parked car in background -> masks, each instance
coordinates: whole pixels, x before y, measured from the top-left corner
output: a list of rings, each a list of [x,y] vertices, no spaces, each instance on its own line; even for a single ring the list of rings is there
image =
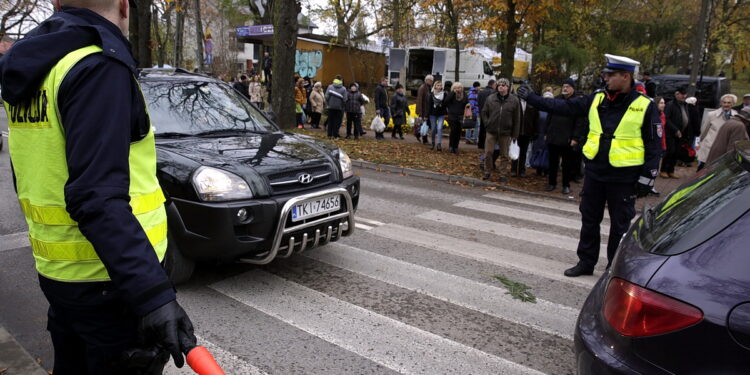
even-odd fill
[[[624,237],[612,266],[597,283],[582,308],[575,331],[575,349],[579,374],[681,374],[750,374],[750,142],[739,142],[736,153],[728,154],[713,163],[653,208],[646,207],[641,217]]]
[[[354,215],[359,199],[359,178],[353,174],[351,162],[346,153],[333,145],[307,136],[288,133],[281,130],[242,95],[220,80],[182,71],[144,70],[139,78],[155,133],[157,154],[157,175],[166,197],[169,229],[165,269],[175,283],[188,280],[193,271],[195,261],[240,262],[265,265],[277,257],[286,257],[348,236],[354,232]]]
[[[714,77],[704,76],[697,86],[698,89],[696,97],[701,108],[718,108],[721,96],[730,92],[731,88],[731,81],[724,77]],[[690,80],[690,75],[654,75],[652,79],[656,85],[656,95],[665,97],[667,101],[673,100],[675,91],[680,88],[688,88]]]

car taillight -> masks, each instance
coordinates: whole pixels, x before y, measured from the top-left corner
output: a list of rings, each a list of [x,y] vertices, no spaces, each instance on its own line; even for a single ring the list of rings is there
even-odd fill
[[[603,310],[604,317],[613,328],[624,336],[638,337],[655,335],[673,331],[693,325],[703,319],[703,312],[696,307],[644,288],[619,278],[613,278],[608,285]]]

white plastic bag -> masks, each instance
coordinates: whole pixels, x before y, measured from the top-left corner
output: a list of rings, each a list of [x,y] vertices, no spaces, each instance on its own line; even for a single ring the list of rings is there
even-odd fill
[[[509,155],[512,161],[513,160],[518,160],[518,159],[520,155],[520,148],[517,143],[517,141],[513,140],[509,147]]]
[[[372,121],[370,125],[370,129],[377,133],[382,133],[385,129],[385,125],[381,117],[379,116],[375,116]]]

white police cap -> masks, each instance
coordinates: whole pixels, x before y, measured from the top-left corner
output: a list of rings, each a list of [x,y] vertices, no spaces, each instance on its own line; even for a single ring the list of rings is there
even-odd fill
[[[606,61],[606,65],[604,69],[602,69],[602,73],[609,73],[617,71],[626,71],[635,73],[640,62],[627,57],[608,54],[605,54]]]

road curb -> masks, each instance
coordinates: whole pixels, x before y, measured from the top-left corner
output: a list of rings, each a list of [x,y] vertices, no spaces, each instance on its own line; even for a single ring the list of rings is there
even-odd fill
[[[532,192],[510,186],[503,185],[470,177],[445,174],[427,170],[407,168],[384,164],[370,162],[359,159],[351,161],[353,165],[358,167],[380,171],[384,171],[429,179],[446,182],[457,182],[466,183],[472,186],[481,187],[495,187],[499,189],[511,192],[560,201],[577,203],[577,200],[566,198],[547,195],[542,193]]]
[[[0,370],[5,369],[4,375],[46,375],[48,374],[20,344],[0,325]]]

